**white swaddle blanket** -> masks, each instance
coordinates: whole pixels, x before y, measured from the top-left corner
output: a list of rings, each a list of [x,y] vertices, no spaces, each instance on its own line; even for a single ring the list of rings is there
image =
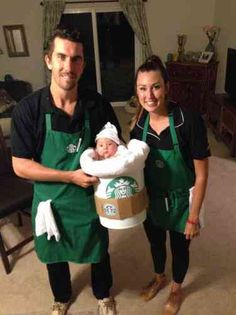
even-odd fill
[[[102,160],[98,160],[94,159],[96,155],[95,151],[92,147],[86,150],[81,154],[80,163],[82,170],[86,173],[90,175],[104,178],[105,177],[109,177],[109,178],[126,174],[138,169],[143,169],[145,161],[149,152],[149,147],[144,141],[133,139],[129,141],[126,148],[124,145],[119,145],[117,151],[115,155],[107,159]]]
[[[119,145],[116,154],[109,158],[102,160],[96,160],[95,158],[96,154],[94,148],[89,148],[82,153],[80,160],[81,167],[84,172],[90,175],[99,177],[100,181],[95,187],[95,196],[103,199],[112,198],[123,198],[122,194],[124,194],[124,198],[129,197],[129,191],[125,188],[129,185],[128,189],[132,189],[136,193],[142,191],[144,187],[144,177],[143,170],[145,165],[145,161],[149,152],[149,147],[144,141],[133,139],[129,141],[126,148],[124,145]],[[102,224],[108,227],[112,226],[114,228],[125,228],[135,224],[135,217],[138,220],[143,222],[146,216],[146,210],[144,209],[144,213],[140,213],[133,217],[121,220],[109,219],[100,216],[100,220]],[[130,195],[132,195],[131,190]]]

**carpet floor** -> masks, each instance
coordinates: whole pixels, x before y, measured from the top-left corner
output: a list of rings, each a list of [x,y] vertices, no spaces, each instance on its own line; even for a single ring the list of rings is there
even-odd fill
[[[192,242],[190,250],[191,254],[190,267],[184,285],[184,300],[178,315],[236,315],[236,214],[235,210],[236,200],[236,159],[228,159],[212,156],[210,160],[209,180],[205,202],[205,228],[201,230],[201,235]],[[168,253],[166,273],[169,280],[168,284],[154,299],[147,303],[142,301],[139,297],[139,291],[152,277],[152,263],[148,244],[142,226],[122,231],[110,230],[110,252],[114,279],[113,294],[116,298],[118,315],[161,315],[164,304],[170,290],[171,268],[170,253]],[[7,276],[0,262],[0,315],[50,315],[50,309],[52,301],[51,292],[49,288],[45,266],[38,261],[32,243],[10,256],[13,271]],[[90,284],[90,265],[82,265],[70,264],[73,284],[74,300],[67,315],[96,315],[97,303],[92,294]],[[30,231],[30,222],[27,218],[23,228],[19,229],[13,224],[14,218],[0,221],[0,228],[8,246],[12,244]]]

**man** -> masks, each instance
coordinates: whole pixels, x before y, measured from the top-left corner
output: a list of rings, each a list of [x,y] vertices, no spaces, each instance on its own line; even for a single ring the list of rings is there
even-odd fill
[[[66,315],[72,292],[69,266],[68,262],[83,263],[91,263],[91,277],[93,293],[98,300],[98,315],[116,315],[115,303],[109,292],[112,285],[112,276],[108,251],[108,231],[100,225],[95,209],[92,185],[96,183],[98,179],[83,172],[80,167],[80,155],[87,148],[94,145],[95,134],[109,121],[117,126],[119,133],[121,132],[120,127],[111,105],[107,102],[96,92],[80,91],[78,82],[83,72],[85,66],[83,42],[80,35],[76,30],[57,28],[51,38],[45,58],[46,65],[51,72],[51,82],[49,87],[42,88],[21,101],[15,109],[12,118],[12,150],[14,171],[18,176],[34,181],[35,190],[32,208],[32,221],[35,234],[35,249],[40,260],[47,265],[49,280],[54,299],[51,315]],[[54,221],[53,230],[41,230],[41,234],[37,232],[48,219],[51,225]],[[39,209],[41,209],[44,216],[40,218]]]

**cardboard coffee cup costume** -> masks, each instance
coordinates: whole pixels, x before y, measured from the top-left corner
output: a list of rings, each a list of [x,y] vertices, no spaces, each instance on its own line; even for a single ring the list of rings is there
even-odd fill
[[[107,138],[112,140],[118,145],[117,152],[111,157],[101,160],[97,160],[94,148],[89,148],[82,153],[80,160],[81,167],[84,172],[91,175],[99,177],[99,183],[94,187],[95,195],[96,208],[102,225],[108,228],[117,229],[123,229],[132,227],[142,223],[146,218],[146,211],[148,202],[144,182],[144,171],[145,161],[149,152],[149,146],[144,142],[139,140],[133,139],[125,146],[120,144],[120,140],[115,126],[108,122],[96,137],[96,141],[100,138]]]

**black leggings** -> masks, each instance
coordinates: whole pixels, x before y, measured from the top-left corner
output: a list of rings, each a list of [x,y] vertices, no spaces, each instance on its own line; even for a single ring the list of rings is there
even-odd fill
[[[182,283],[184,279],[188,269],[189,263],[189,250],[190,240],[186,240],[185,235],[181,233],[174,231],[169,231],[170,239],[170,243],[172,255],[172,266],[173,280],[177,283]],[[148,219],[144,223],[145,232],[150,243],[152,257],[153,259],[155,273],[159,274],[164,273],[165,269],[166,257],[166,231],[157,226],[152,224]]]
[[[57,302],[66,303],[70,300],[72,293],[71,279],[70,275],[69,264],[66,262],[61,262],[59,263],[47,264],[47,267],[50,285],[54,296],[54,300]],[[101,262],[97,263],[91,264],[91,277],[92,287],[93,293],[97,299],[102,299],[110,296],[109,292],[112,285],[112,275],[110,263],[110,258],[108,253]]]

